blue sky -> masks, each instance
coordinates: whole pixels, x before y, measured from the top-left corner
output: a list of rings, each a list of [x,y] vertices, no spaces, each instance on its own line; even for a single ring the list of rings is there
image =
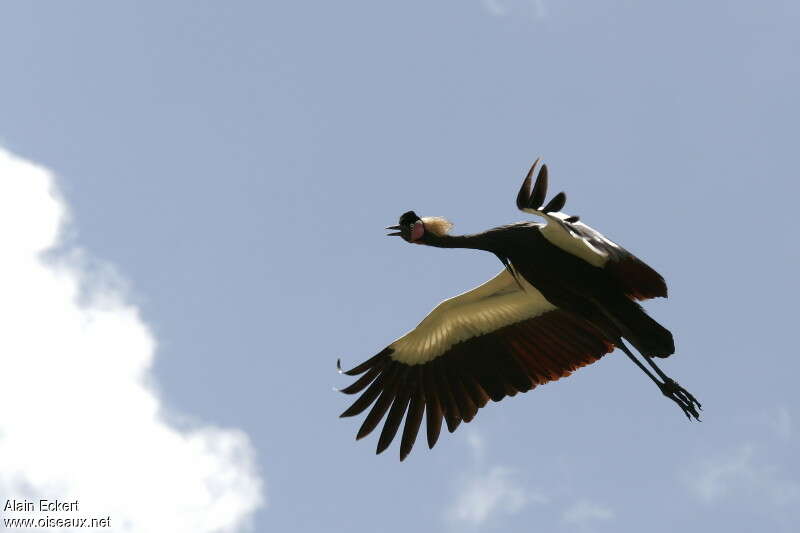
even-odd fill
[[[76,432],[66,444],[42,439],[42,426],[24,417],[0,416],[0,497],[60,497],[52,482],[93,510],[132,520],[117,531],[162,531],[159,520],[172,520],[170,531],[433,531],[708,531],[792,531],[800,519],[800,473],[795,325],[800,259],[791,229],[798,192],[795,158],[800,120],[800,8],[794,2],[622,3],[555,0],[477,0],[465,2],[7,2],[1,9],[0,138],[7,255],[20,269],[7,271],[5,287],[25,287],[1,310],[18,340],[0,344],[6,402],[23,406],[71,404],[81,425],[114,428],[121,439],[107,443],[106,432]],[[353,442],[359,422],[336,418],[350,400],[331,390],[348,382],[334,372],[337,356],[348,366],[371,355],[416,324],[436,303],[493,277],[501,265],[487,254],[410,247],[383,232],[404,210],[449,217],[463,233],[524,219],[513,203],[527,166],[539,155],[550,165],[552,187],[570,195],[566,209],[646,260],[669,280],[670,298],[646,306],[675,335],[678,352],[662,366],[704,403],[703,423],[692,424],[619,352],[565,380],[489,407],[429,452],[421,441],[402,465],[395,445],[376,458],[375,437]],[[36,440],[48,468],[14,458]],[[41,377],[55,370],[85,376],[80,388]],[[146,448],[148,471],[124,467]],[[159,508],[153,501],[179,494],[184,506]],[[134,489],[108,482],[143,472]],[[86,329],[104,311],[114,325]],[[30,266],[37,253],[50,247],[37,271]],[[83,457],[82,469],[65,466],[73,456]],[[193,492],[200,487],[221,487],[220,494]],[[39,312],[33,302],[65,314]],[[100,469],[97,450],[110,453]],[[209,467],[194,473],[193,460]]]

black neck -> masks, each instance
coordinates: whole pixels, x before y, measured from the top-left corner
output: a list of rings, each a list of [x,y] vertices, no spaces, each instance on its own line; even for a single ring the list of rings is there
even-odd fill
[[[483,250],[493,252],[495,251],[492,241],[485,233],[470,235],[445,235],[439,236],[432,233],[425,233],[418,243],[442,248],[462,248]]]

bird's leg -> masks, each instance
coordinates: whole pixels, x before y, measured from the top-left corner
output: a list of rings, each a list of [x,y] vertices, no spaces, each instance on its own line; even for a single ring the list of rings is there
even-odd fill
[[[644,357],[648,362],[664,380],[663,382],[658,379],[640,362],[620,339],[616,344],[639,368],[653,380],[665,396],[674,401],[682,410],[689,420],[695,419],[699,421],[699,415],[698,410],[701,406],[691,394],[666,375],[647,357]]]
[[[695,408],[694,411],[694,415],[695,419],[699,419],[696,413],[697,409],[702,410],[702,404],[690,393],[675,381],[664,373],[655,363],[650,356],[643,356],[647,362],[664,381],[664,386],[661,388],[665,395],[675,394],[680,396],[684,401],[686,403]],[[666,387],[667,391],[663,391]]]
[[[634,356],[620,340],[618,345],[627,356],[658,386],[662,388],[664,384],[660,381]]]

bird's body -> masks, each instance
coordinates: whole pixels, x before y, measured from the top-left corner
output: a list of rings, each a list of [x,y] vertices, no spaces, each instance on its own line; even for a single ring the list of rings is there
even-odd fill
[[[410,452],[425,412],[429,447],[436,443],[443,418],[452,433],[461,421],[469,422],[490,398],[495,401],[570,374],[575,369],[590,363],[619,347],[658,384],[663,393],[679,404],[687,416],[697,418],[697,400],[655,366],[650,357],[667,357],[675,351],[672,334],[649,316],[635,300],[667,296],[666,282],[655,270],[600,233],[560,211],[566,198],[562,192],[542,208],[547,186],[547,167],[542,167],[532,192],[530,188],[535,162],[517,198],[518,208],[545,218],[545,223],[523,222],[497,227],[476,235],[450,236],[450,225],[442,219],[421,219],[412,212],[405,213],[395,228],[407,241],[442,248],[467,248],[487,251],[497,256],[506,268],[486,284],[441,303],[415,328],[368,361],[345,373],[364,376],[342,391],[349,394],[365,391],[342,416],[353,416],[373,405],[356,438],[366,436],[389,413],[379,440],[378,454],[390,444],[404,416],[406,420],[401,445],[401,460]],[[663,380],[654,377],[624,345],[623,338],[635,346]]]

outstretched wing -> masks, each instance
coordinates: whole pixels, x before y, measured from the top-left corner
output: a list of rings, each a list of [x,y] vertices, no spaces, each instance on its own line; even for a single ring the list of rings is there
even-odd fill
[[[577,368],[594,362],[615,347],[590,323],[549,303],[536,289],[522,279],[520,285],[508,271],[504,270],[490,281],[468,292],[442,302],[414,329],[365,362],[344,373],[348,375],[364,375],[341,392],[361,395],[341,416],[354,416],[373,406],[355,437],[360,439],[372,432],[388,413],[377,446],[377,453],[384,451],[394,438],[405,416],[400,449],[401,461],[411,450],[425,414],[428,446],[432,448],[438,440],[443,418],[452,433],[462,422],[469,422],[489,400],[498,401],[568,375]]]
[[[544,205],[548,183],[548,171],[546,165],[542,165],[532,189],[531,183],[534,172],[539,162],[537,158],[526,177],[517,196],[517,207],[521,210],[544,218],[546,223],[541,232],[551,243],[597,267],[606,269],[619,284],[622,290],[631,298],[641,300],[656,297],[667,297],[666,283],[661,275],[635,256],[591,227],[579,221],[579,217],[566,214],[560,211],[566,203],[566,196],[564,192],[560,192]]]

